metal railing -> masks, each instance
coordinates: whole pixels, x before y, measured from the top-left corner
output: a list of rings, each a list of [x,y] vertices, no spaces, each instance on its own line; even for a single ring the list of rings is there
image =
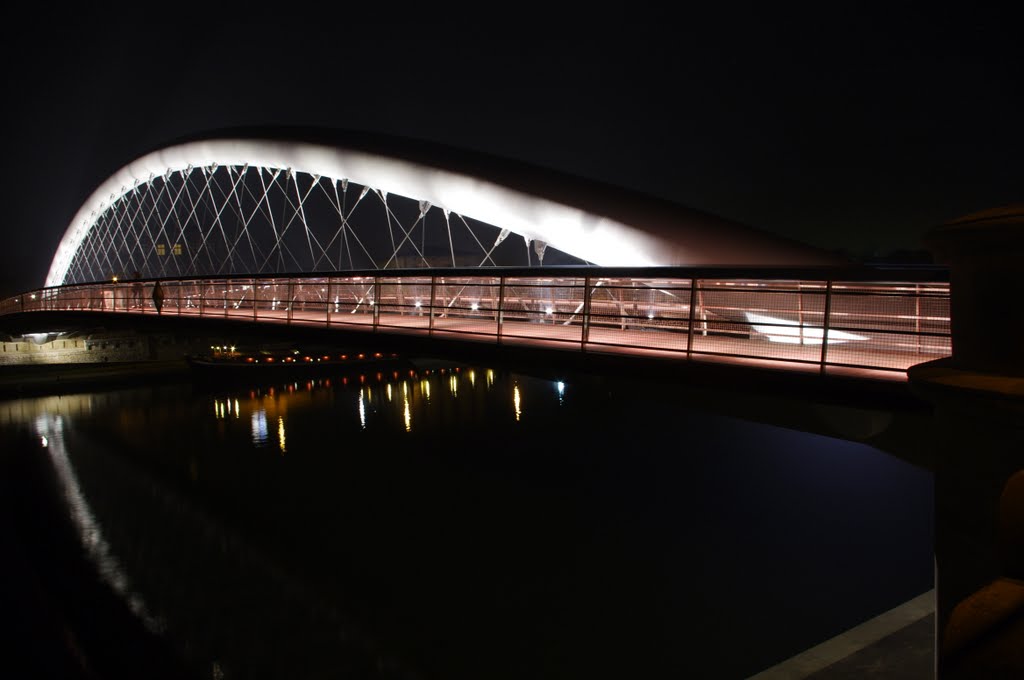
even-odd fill
[[[160,279],[164,295],[161,314],[235,319],[468,339],[511,345],[538,345],[614,353],[661,354],[680,357],[765,362],[826,372],[868,368],[899,373],[912,365],[951,354],[949,286],[941,272],[906,270],[614,270],[566,268],[539,273],[535,270],[433,270],[358,274]],[[157,313],[151,296],[156,280],[72,285],[36,290],[0,302],[0,313],[42,310]]]

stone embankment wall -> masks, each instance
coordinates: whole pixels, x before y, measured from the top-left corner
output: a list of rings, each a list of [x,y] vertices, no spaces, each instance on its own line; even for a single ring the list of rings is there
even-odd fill
[[[180,358],[186,353],[197,351],[209,344],[205,339],[191,338],[175,338],[167,336],[132,335],[106,335],[71,338],[61,338],[39,344],[28,340],[9,341],[0,343],[0,365],[65,364],[100,363],[173,359]]]

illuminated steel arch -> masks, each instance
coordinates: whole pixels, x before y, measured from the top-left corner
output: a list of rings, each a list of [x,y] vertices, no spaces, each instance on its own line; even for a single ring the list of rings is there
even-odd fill
[[[388,145],[385,153],[369,145],[229,138],[187,142],[152,152],[125,166],[98,188],[75,215],[56,252],[45,285],[100,281],[116,276],[168,277],[407,268],[563,264],[593,264],[601,266],[831,264],[829,255],[739,225],[636,194],[556,175],[545,170],[462,157],[457,162],[416,148],[409,154]]]

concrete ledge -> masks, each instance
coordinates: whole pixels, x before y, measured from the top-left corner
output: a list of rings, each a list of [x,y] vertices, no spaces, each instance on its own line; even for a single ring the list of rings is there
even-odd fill
[[[922,619],[935,611],[935,591],[931,590],[903,604],[776,665],[754,675],[748,680],[799,680],[807,677]]]

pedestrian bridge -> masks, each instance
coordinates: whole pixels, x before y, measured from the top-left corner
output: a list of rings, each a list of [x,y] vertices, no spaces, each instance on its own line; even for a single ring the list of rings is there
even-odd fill
[[[948,276],[941,270],[851,268],[831,253],[632,191],[492,157],[405,140],[357,135],[293,135],[277,130],[270,135],[233,134],[193,140],[151,152],[126,165],[98,187],[73,217],[55,253],[44,288],[0,302],[0,313],[47,311],[154,315],[154,285],[163,290],[162,315],[279,324],[602,353],[768,365],[792,370],[904,379],[907,367],[951,354]]]
[[[903,381],[909,366],[951,355],[949,290],[944,271],[859,268],[775,269],[546,267],[526,269],[428,269],[357,272],[334,275],[313,274],[236,277],[171,278],[56,286],[39,289],[0,302],[0,314],[54,311],[231,320],[398,335],[406,335],[568,351],[659,357],[672,361],[712,361]],[[154,303],[156,285],[163,295],[159,311]]]

